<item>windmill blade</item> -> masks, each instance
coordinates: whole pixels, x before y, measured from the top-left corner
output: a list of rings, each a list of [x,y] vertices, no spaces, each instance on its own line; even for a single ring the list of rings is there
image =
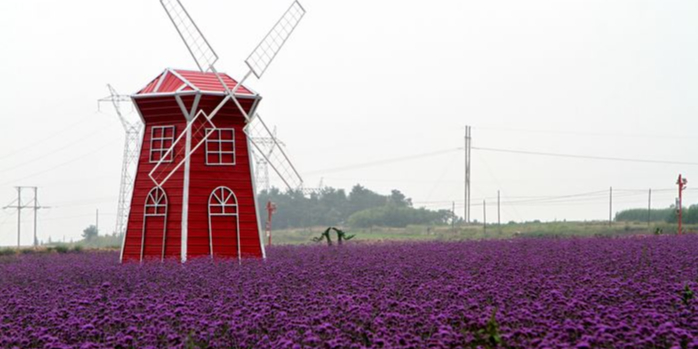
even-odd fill
[[[268,67],[290,36],[298,24],[305,14],[305,10],[299,2],[295,0],[280,19],[252,52],[245,61],[249,68],[255,74],[257,78],[261,78]]]
[[[212,120],[217,112],[217,109],[209,116],[204,111],[200,110],[192,120],[172,144],[165,153],[159,155],[160,157],[157,163],[149,173],[149,177],[153,180],[157,187],[162,187],[202,144],[203,145],[216,128]],[[187,153],[186,146],[186,135],[191,129],[191,140],[198,140]]]
[[[303,188],[303,182],[302,178],[294,166],[274,135],[269,129],[258,114],[255,114],[253,121],[246,126],[245,131],[252,146],[257,155],[263,158],[290,190],[297,190]],[[261,139],[266,141],[259,141]]]
[[[217,55],[189,14],[179,0],[160,0],[161,3],[198,66],[201,72],[205,72],[211,69],[218,59]]]

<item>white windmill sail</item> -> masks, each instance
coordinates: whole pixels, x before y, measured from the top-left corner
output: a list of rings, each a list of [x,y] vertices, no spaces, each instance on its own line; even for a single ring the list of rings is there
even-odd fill
[[[258,153],[274,171],[289,189],[294,190],[302,188],[303,184],[302,178],[278,142],[275,136],[266,125],[259,114],[256,114],[250,119],[236,98],[232,96],[233,101],[249,121],[245,131],[253,147]],[[250,54],[245,62],[250,70],[241,81],[240,86],[253,72],[258,79],[263,75],[306,13],[299,1],[295,0],[287,10]],[[256,139],[269,139],[273,142],[257,142]],[[278,152],[269,151],[278,147]]]
[[[182,138],[181,134],[168,151],[169,156],[162,157],[151,173],[151,177],[158,186],[162,186],[206,140],[215,129],[214,118],[218,111],[229,101],[233,101],[248,123],[245,129],[249,140],[251,132],[263,137],[274,137],[258,115],[252,118],[239,102],[235,94],[252,73],[258,78],[262,76],[305,14],[304,8],[295,0],[288,9],[251,53],[245,61],[250,69],[234,89],[230,90],[214,66],[219,58],[179,0],[159,0],[164,8],[199,68],[202,72],[210,71],[214,73],[225,90],[227,95],[210,115],[198,113],[197,118],[202,115],[207,119],[198,123],[208,125],[202,130],[211,131],[202,133],[199,142],[191,146],[188,152],[184,149],[175,154],[174,148],[185,149],[180,144]],[[297,189],[302,187],[302,179],[289,159],[282,150],[280,156],[266,157],[261,150],[263,146],[251,141],[253,148],[259,149],[260,153],[279,176],[290,189]],[[182,134],[187,134],[189,127],[195,127],[193,120]]]
[[[272,168],[287,187],[292,190],[302,189],[303,185],[302,178],[290,160],[274,133],[270,131],[260,116],[256,114],[251,123],[246,126],[245,131],[252,145],[256,155],[262,158],[267,165]]]
[[[189,14],[179,0],[160,0],[161,3],[195,61],[201,72],[209,71],[218,60],[218,56],[203,35]]]
[[[258,79],[262,76],[301,20],[305,14],[305,10],[298,1],[294,1],[289,8],[277,22],[263,39],[252,52],[245,61],[248,66],[254,73]]]

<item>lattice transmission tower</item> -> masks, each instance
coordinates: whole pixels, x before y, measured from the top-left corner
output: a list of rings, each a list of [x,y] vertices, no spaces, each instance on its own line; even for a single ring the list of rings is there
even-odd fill
[[[115,232],[118,234],[124,234],[127,225],[130,208],[130,203],[133,191],[135,178],[135,173],[137,168],[142,136],[143,126],[141,119],[127,116],[132,113],[124,114],[122,107],[126,106],[133,109],[131,97],[127,95],[119,95],[111,85],[107,85],[111,95],[99,100],[100,110],[102,103],[110,103],[113,107],[123,127],[125,134],[120,187]]]
[[[276,128],[275,126],[272,132],[268,137],[260,136],[252,137],[252,141],[263,146],[259,148],[253,148],[253,151],[255,163],[255,177],[256,189],[260,192],[264,190],[268,192],[271,188],[269,173],[269,162],[267,161],[273,154],[276,149],[280,146],[284,146],[284,143],[276,137]],[[260,150],[266,153],[264,154],[259,154]]]

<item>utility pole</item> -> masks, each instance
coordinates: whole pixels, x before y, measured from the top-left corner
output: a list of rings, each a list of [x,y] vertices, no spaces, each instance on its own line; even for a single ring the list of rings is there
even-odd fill
[[[498,189],[497,194],[497,216],[498,226],[501,226],[501,213],[500,196],[500,192]]]
[[[652,191],[650,187],[648,194],[648,208],[647,221],[648,227],[650,226],[651,222],[651,201]]]
[[[38,222],[37,217],[37,213],[39,209],[46,208],[50,208],[46,206],[40,206],[38,202],[38,187],[18,186],[14,188],[16,188],[17,192],[17,199],[8,205],[4,207],[4,209],[13,208],[17,209],[17,249],[21,248],[20,247],[21,229],[21,213],[22,209],[29,208],[34,209],[34,215],[33,219],[34,223],[33,234],[33,246],[38,247],[37,230]],[[22,203],[22,193],[23,189],[31,189],[34,195],[33,202],[25,204]],[[16,205],[12,206],[16,201]]]
[[[272,238],[271,234],[272,228],[272,217],[273,215],[276,211],[276,206],[273,202],[269,201],[268,201],[266,205],[266,209],[268,214],[267,218],[266,227],[266,232],[268,239],[268,246],[272,246]]]
[[[96,209],[96,225],[95,225],[97,233],[99,233],[99,209]]]
[[[17,248],[19,251],[20,247],[21,225],[21,209],[23,208],[21,200],[21,195],[22,187],[16,187],[18,193],[17,202],[17,207],[16,205],[17,211]]]
[[[609,225],[612,225],[612,205],[613,191],[612,187],[610,187],[609,196]]]
[[[33,232],[34,238],[33,243],[35,248],[38,247],[37,234],[37,213],[39,208],[38,203],[38,187],[33,187],[34,197],[34,203],[33,207],[34,213],[34,223]]]
[[[678,220],[678,235],[682,235],[682,193],[685,188],[686,190],[687,183],[687,179],[685,178],[680,174],[677,181],[679,197],[678,198],[677,204]]]
[[[483,200],[483,231],[486,235],[487,222],[486,217],[486,200]]]
[[[465,188],[464,193],[464,219],[465,223],[470,223],[470,183],[471,161],[471,127],[466,125],[465,128],[465,146],[464,150],[465,158],[465,180],[464,184]]]

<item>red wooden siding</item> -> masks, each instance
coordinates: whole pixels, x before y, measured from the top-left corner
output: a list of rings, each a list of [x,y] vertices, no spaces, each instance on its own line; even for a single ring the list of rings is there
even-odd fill
[[[123,260],[140,260],[141,249],[144,227],[144,207],[147,196],[154,187],[154,183],[148,175],[156,164],[150,162],[150,142],[152,126],[175,126],[175,139],[183,132],[186,126],[186,121],[174,97],[161,97],[152,99],[136,99],[136,104],[146,123],[136,176],[123,253]],[[167,221],[160,217],[147,217],[145,229],[146,236],[144,249],[146,256],[159,258],[162,250],[162,224],[166,223],[166,230],[165,253],[166,257],[179,258],[181,249],[181,220],[183,184],[183,169],[179,169],[163,187],[168,200],[168,206]]]
[[[240,230],[241,252],[242,256],[262,257],[261,248],[250,166],[246,135],[243,130],[245,123],[244,118],[237,108],[234,103],[230,102],[216,114],[213,120],[217,128],[234,128],[236,157],[235,165],[206,165],[206,148],[204,144],[191,156],[189,202],[188,255],[210,255],[209,236],[208,204],[210,196],[214,189],[223,186],[232,190],[237,199],[238,205],[238,218]],[[231,246],[229,236],[235,237],[232,221],[234,217],[212,217],[212,231],[214,246],[214,254],[220,250],[215,241],[219,240],[232,250],[232,256],[237,256],[237,238]],[[219,104],[223,97],[215,96],[204,96],[199,103],[199,109],[209,114]],[[241,99],[241,104],[248,112],[255,100],[247,99]],[[199,142],[202,137],[192,137],[192,144]],[[227,257],[231,252],[220,252]]]

